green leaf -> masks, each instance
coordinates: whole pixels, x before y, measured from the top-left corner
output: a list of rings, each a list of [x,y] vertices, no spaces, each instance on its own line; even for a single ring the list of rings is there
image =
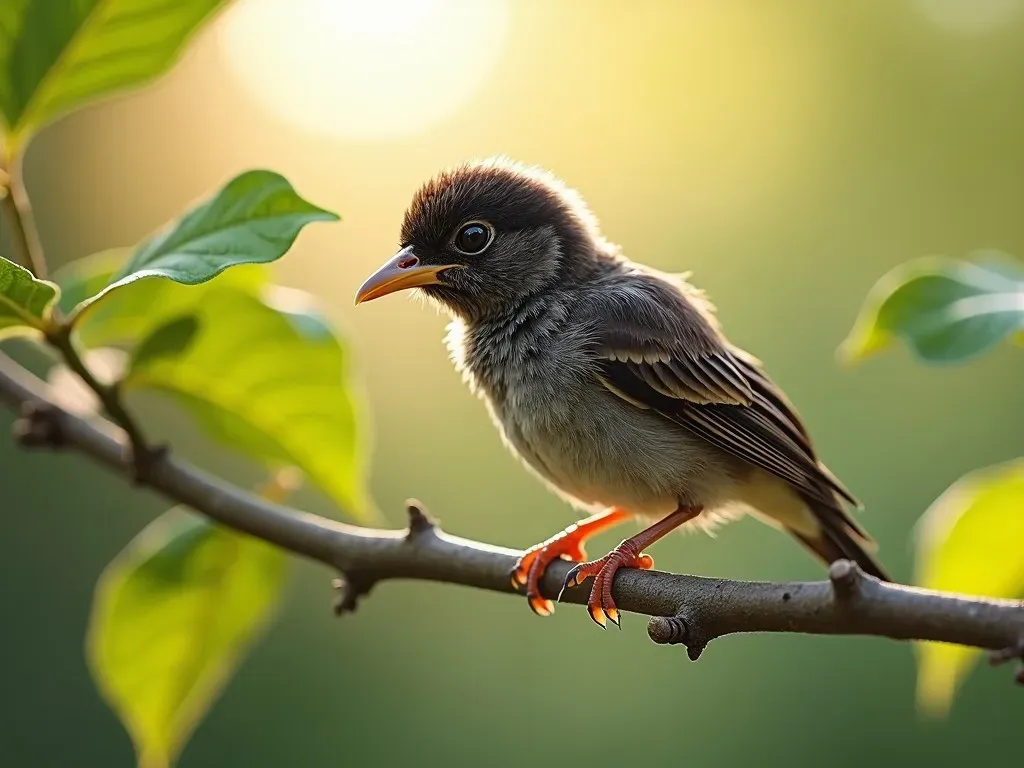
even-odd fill
[[[59,285],[61,290],[59,305],[61,312],[67,315],[74,311],[77,305],[91,298],[105,288],[111,281],[114,275],[124,264],[130,256],[132,248],[125,247],[108,249],[67,263],[54,270],[51,276],[53,281]]]
[[[61,114],[119,90],[142,84],[170,69],[188,39],[215,9],[226,4],[224,0],[21,0],[5,0],[0,5],[0,113],[8,129],[7,153],[16,152],[37,129]]]
[[[225,685],[246,652],[271,617],[284,586],[286,559],[283,552],[264,542],[215,525],[181,508],[169,511],[152,523],[110,563],[97,585],[87,640],[87,660],[101,693],[129,730],[143,768],[164,768],[170,765]]]
[[[137,367],[143,367],[151,364],[161,358],[173,358],[184,354],[195,337],[199,330],[198,321],[194,316],[189,315],[174,319],[159,327],[134,349],[132,355],[133,365]]]
[[[1024,267],[1001,254],[988,252],[972,262],[928,258],[915,261],[897,268],[882,278],[871,291],[852,332],[840,348],[840,356],[848,362],[856,362],[889,346],[896,337],[902,338],[921,359],[932,363],[962,361],[983,353],[1024,327]]]
[[[196,207],[182,218],[137,248],[127,263],[114,275],[113,280],[104,290],[78,306],[79,312],[120,288],[145,278],[159,277],[186,285],[195,285],[207,282],[232,266],[272,262],[284,255],[305,225],[313,222],[337,220],[337,216],[306,201],[298,195],[286,179],[277,173],[263,170],[245,172],[233,179],[212,198]]]
[[[341,343],[314,309],[309,295],[290,289],[270,288],[262,298],[213,283],[203,302],[192,311],[197,330],[184,352],[176,356],[139,354],[151,344],[145,340],[133,353],[123,384],[124,390],[149,389],[167,394],[190,413],[211,438],[263,462],[296,466],[348,514],[367,521],[374,514],[365,494],[361,438],[357,421],[358,397]]]
[[[30,271],[12,262],[0,257],[0,339],[10,335],[31,334],[46,330],[51,320],[53,307],[59,297],[59,288],[53,283],[36,279]]]
[[[108,294],[100,301],[89,303],[76,317],[75,327],[79,342],[88,347],[96,347],[132,344],[146,337],[172,318],[188,314],[205,300],[209,287],[226,286],[255,295],[259,294],[268,283],[269,273],[267,265],[242,265],[226,271],[215,281],[196,286],[187,286],[167,280],[139,280]],[[91,298],[108,285],[130,256],[130,249],[113,249],[71,262],[52,276],[62,290],[60,306],[69,315],[79,304]]]
[[[925,588],[991,597],[1014,598],[1024,596],[1024,550],[1020,547],[1024,537],[1024,459],[1017,460],[968,474],[954,484],[921,517],[917,543],[916,583]],[[929,642],[917,644],[919,707],[932,714],[941,715],[947,712],[959,685],[978,657],[978,650],[955,645]]]

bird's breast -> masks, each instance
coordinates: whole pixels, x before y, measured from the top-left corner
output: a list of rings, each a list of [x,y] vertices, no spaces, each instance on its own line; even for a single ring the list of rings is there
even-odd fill
[[[611,393],[599,382],[600,364],[585,334],[553,323],[473,329],[457,322],[450,326],[447,340],[454,362],[474,391],[483,398],[508,447],[557,492],[580,506],[620,506],[638,514],[665,515],[683,500],[708,500],[718,492],[707,484],[724,473],[710,470],[708,450],[693,436],[650,411],[637,408]]]
[[[598,362],[583,336],[571,332],[548,334],[543,340],[527,337],[510,340],[508,335],[483,334],[454,323],[447,338],[453,359],[473,390],[482,397],[507,446],[536,474],[568,500],[582,506],[621,506],[640,513],[667,514],[678,504],[679,462],[687,452],[687,438],[655,421],[653,415],[634,408],[604,389],[598,378]]]
[[[623,507],[638,514],[663,515],[672,511],[693,486],[688,480],[699,459],[688,436],[680,430],[668,428],[652,414],[633,407],[608,392],[596,380],[577,382],[560,391],[550,391],[544,399],[531,399],[529,394],[508,398],[493,410],[507,442],[535,472],[564,495],[584,506]]]
[[[572,398],[578,384],[590,375],[596,362],[588,346],[588,338],[572,332],[568,325],[568,313],[558,303],[546,306],[528,306],[513,314],[490,322],[470,325],[458,320],[451,322],[446,340],[453,362],[472,388],[500,410],[535,411],[538,403],[550,397]]]

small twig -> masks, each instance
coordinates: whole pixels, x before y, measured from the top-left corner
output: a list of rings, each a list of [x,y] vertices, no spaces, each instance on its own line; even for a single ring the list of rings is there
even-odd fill
[[[358,574],[353,576],[344,574],[332,580],[332,586],[336,592],[337,596],[333,609],[335,616],[341,616],[346,613],[354,613],[358,606],[359,600],[370,592],[373,587],[377,582],[376,578]]]
[[[999,666],[1014,660],[1022,662],[1022,665],[1015,675],[1015,679],[1018,684],[1024,686],[1024,630],[1021,635],[1015,643],[1005,648],[1000,649],[992,653],[989,658],[990,665],[995,666]]]
[[[133,469],[133,481],[139,485],[155,463],[166,454],[166,447],[151,446],[147,443],[139,426],[136,421],[123,404],[119,387],[115,384],[106,384],[98,380],[82,359],[75,347],[70,326],[61,325],[46,336],[48,342],[59,351],[69,368],[96,394],[106,413],[127,435],[131,452],[131,462]]]
[[[166,448],[150,446],[145,440],[138,424],[123,405],[117,384],[110,385],[100,382],[85,364],[74,345],[71,325],[56,317],[46,336],[47,341],[60,352],[69,368],[96,394],[108,416],[124,430],[128,437],[132,453],[133,479],[137,483],[166,452]],[[22,180],[22,164],[20,155],[14,155],[2,175],[2,207],[13,233],[14,246],[22,263],[41,279],[46,277],[47,267],[41,243],[34,222],[30,200]],[[35,422],[23,421],[22,426],[33,424],[33,428],[19,435],[19,441],[25,444],[46,437],[38,432],[45,425],[37,419]]]
[[[56,317],[52,329],[46,335],[47,341],[61,353],[68,366],[98,397],[108,416],[126,432],[131,447],[134,482],[139,483],[142,477],[165,452],[166,448],[150,446],[144,439],[139,426],[123,405],[118,387],[100,382],[85,364],[74,345],[71,326]],[[0,177],[4,185],[0,189],[3,212],[11,227],[15,250],[20,261],[41,279],[47,276],[47,267],[41,243],[34,222],[30,200],[22,180],[22,164],[20,155],[14,155]],[[31,442],[41,436],[30,430],[19,436],[20,442]]]
[[[620,609],[653,616],[647,629],[654,642],[686,644],[692,659],[713,639],[730,633],[789,632],[829,635],[871,635],[903,640],[935,640],[994,650],[1016,648],[1024,632],[1024,606],[1018,601],[963,596],[881,582],[854,569],[855,599],[840,596],[847,566],[836,565],[831,580],[794,583],[746,582],[627,569],[618,574],[612,591]],[[410,526],[400,531],[356,527],[298,511],[245,492],[169,455],[140,478],[142,483],[220,523],[262,539],[291,552],[326,564],[344,577],[336,582],[341,610],[349,610],[374,584],[393,579],[416,579],[456,584],[513,594],[508,574],[522,552],[463,539],[443,532],[416,503],[409,504]],[[120,442],[108,429],[56,407],[48,386],[0,354],[0,400],[20,409],[27,403],[45,403],[34,418],[49,421],[62,446],[82,451],[123,476],[132,476],[133,467]],[[548,569],[541,586],[545,596],[556,596],[572,564],[558,560]],[[563,602],[585,604],[589,585],[565,590]]]
[[[43,279],[47,277],[47,267],[40,239],[34,223],[30,200],[23,184],[20,157],[14,157],[10,163],[10,167],[4,170],[0,192],[0,205],[12,231],[12,240],[16,258],[38,278]]]
[[[12,433],[15,440],[21,447],[28,449],[44,448],[54,450],[62,448],[64,443],[59,420],[54,418],[49,412],[52,407],[46,402],[23,402],[18,418],[12,426]]]

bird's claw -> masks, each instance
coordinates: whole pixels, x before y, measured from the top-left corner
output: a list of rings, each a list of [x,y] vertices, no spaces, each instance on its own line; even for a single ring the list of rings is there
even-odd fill
[[[538,616],[545,617],[552,615],[554,611],[554,602],[539,595],[530,595],[528,598],[528,603],[532,611]]]
[[[573,528],[558,534],[550,539],[527,550],[518,561],[510,573],[511,584],[516,590],[525,586],[529,606],[538,616],[550,616],[554,611],[554,602],[542,596],[540,590],[540,583],[549,564],[558,559],[577,561],[585,559],[581,536],[576,536]]]
[[[587,604],[588,613],[594,622],[602,628],[606,628],[606,622],[610,621],[621,629],[621,624],[618,610],[611,593],[615,575],[620,568],[627,567],[643,569],[651,569],[655,563],[650,555],[635,552],[628,546],[628,542],[624,542],[607,555],[597,560],[579,564],[570,570],[566,577],[559,595],[560,601],[565,589],[575,587],[593,576],[594,582]]]

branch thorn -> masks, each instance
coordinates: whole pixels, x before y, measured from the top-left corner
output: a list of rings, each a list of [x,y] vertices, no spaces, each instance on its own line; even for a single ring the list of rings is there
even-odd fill
[[[1010,661],[1017,660],[1024,662],[1024,634],[1022,634],[1019,640],[1014,644],[1008,647],[992,652],[989,657],[989,662],[991,666],[998,666]],[[1015,680],[1019,685],[1024,685],[1024,665],[1015,676]]]
[[[437,522],[427,511],[422,503],[415,499],[410,499],[406,501],[406,508],[409,529],[406,538],[412,540],[420,537],[426,534],[436,532],[437,526]]]
[[[337,596],[333,608],[335,616],[340,616],[346,613],[354,613],[358,605],[359,599],[370,592],[375,582],[374,580],[342,574],[331,581],[331,585]]]
[[[851,598],[858,590],[863,573],[855,562],[841,558],[830,565],[828,573],[837,600],[845,600]]]

